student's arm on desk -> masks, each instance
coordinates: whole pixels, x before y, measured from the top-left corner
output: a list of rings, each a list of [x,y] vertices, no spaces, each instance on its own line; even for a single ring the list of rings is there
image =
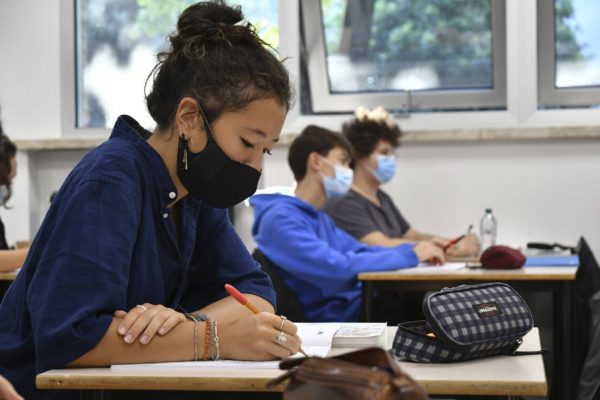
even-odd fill
[[[7,272],[15,270],[22,266],[26,258],[28,253],[28,249],[27,248],[23,249],[5,250],[0,250],[0,272]]]
[[[378,230],[377,232],[373,232],[361,238],[361,242],[365,243],[372,246],[395,247],[405,244],[416,243],[415,247],[413,249],[420,261],[431,261],[435,263],[445,263],[445,258],[444,253],[438,245],[430,241],[415,242],[401,238],[389,238]]]
[[[480,249],[480,245],[479,238],[473,234],[468,234],[456,244],[449,247],[445,252],[446,256],[451,257],[478,256]],[[414,229],[410,228],[403,237],[402,239],[405,239],[417,241],[428,241],[432,242],[437,246],[441,248],[445,247],[452,239],[450,239],[421,232]]]
[[[98,344],[90,351],[68,364],[69,367],[98,367],[119,364],[182,361],[194,360],[194,322],[187,320],[180,323],[164,336],[156,336],[146,346],[137,341],[130,344],[126,343],[118,332],[118,328],[123,319],[114,317],[108,329]],[[288,321],[283,327],[288,339],[284,347],[272,341],[279,332],[281,317],[274,314],[265,312],[255,315],[242,315],[243,308],[238,302],[237,309],[229,319],[220,317],[219,322],[220,356],[224,359],[251,360],[272,360],[278,358],[286,358],[297,352],[300,346],[296,326]],[[204,352],[206,322],[198,322],[197,334],[198,356],[201,360]],[[259,304],[260,299],[251,298]],[[227,309],[231,305],[225,302]]]
[[[256,237],[260,248],[278,266],[294,276],[298,280],[313,284],[317,282],[330,291],[335,291],[347,288],[347,285],[355,281],[358,273],[368,271],[392,270],[416,266],[419,262],[410,244],[394,248],[370,247],[361,243],[343,231],[337,229],[330,242],[320,238],[312,226],[288,213],[277,210],[264,217],[261,223],[260,234]]]
[[[142,345],[139,341],[129,344],[125,342],[117,330],[122,320],[121,318],[113,318],[112,322],[104,336],[96,346],[90,351],[68,364],[69,367],[93,367],[108,366],[112,364],[157,362],[194,360],[194,321],[185,321],[174,327],[170,333],[164,336],[156,336],[148,345]],[[199,351],[204,349],[205,330],[198,327],[198,335]]]

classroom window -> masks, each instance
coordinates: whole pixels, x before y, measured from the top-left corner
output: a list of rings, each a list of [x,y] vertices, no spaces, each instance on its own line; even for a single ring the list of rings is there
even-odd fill
[[[178,15],[188,6],[198,1],[195,0],[77,0],[76,5],[76,127],[81,128],[111,128],[119,114],[126,113],[132,115],[144,125],[150,127],[154,124],[146,109],[144,95],[144,84],[148,75],[156,62],[156,54],[169,46],[165,38],[175,29]],[[256,26],[261,37],[276,49],[279,40],[278,15],[278,0],[239,0],[226,2],[230,5],[241,5],[246,18]]]
[[[551,107],[588,106],[600,104],[600,43],[597,39],[600,34],[600,26],[597,22],[597,17],[600,13],[600,3],[596,0],[539,0],[538,5],[538,30],[539,52],[538,57],[540,107]]]
[[[439,0],[435,2],[420,0],[303,0],[301,4],[304,33],[304,58],[307,68],[312,112],[349,112],[359,105],[375,106],[382,103],[389,108],[407,108],[410,97],[412,110],[475,109],[504,108],[506,103],[505,28],[505,4],[503,0]]]

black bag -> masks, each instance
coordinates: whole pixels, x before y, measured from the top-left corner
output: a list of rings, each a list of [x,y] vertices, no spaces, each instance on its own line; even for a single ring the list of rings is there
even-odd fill
[[[513,355],[522,342],[522,337],[533,328],[533,317],[527,304],[513,288],[503,283],[486,283],[474,285],[463,285],[434,292],[424,300],[423,309],[427,321],[414,321],[399,324],[393,345],[392,352],[397,359],[419,362],[448,362],[465,360],[500,354]],[[521,352],[518,354],[540,354],[540,352]]]

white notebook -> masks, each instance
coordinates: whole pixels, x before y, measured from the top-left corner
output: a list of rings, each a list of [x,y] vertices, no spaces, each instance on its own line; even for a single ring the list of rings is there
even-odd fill
[[[343,323],[333,337],[332,347],[343,348],[360,348],[373,346],[377,346],[385,348],[387,344],[387,323]]]

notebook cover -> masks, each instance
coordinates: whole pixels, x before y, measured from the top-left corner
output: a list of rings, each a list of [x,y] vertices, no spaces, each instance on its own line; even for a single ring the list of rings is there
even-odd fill
[[[534,267],[567,266],[579,266],[579,257],[576,255],[563,255],[561,256],[528,256],[524,265],[524,267]]]

